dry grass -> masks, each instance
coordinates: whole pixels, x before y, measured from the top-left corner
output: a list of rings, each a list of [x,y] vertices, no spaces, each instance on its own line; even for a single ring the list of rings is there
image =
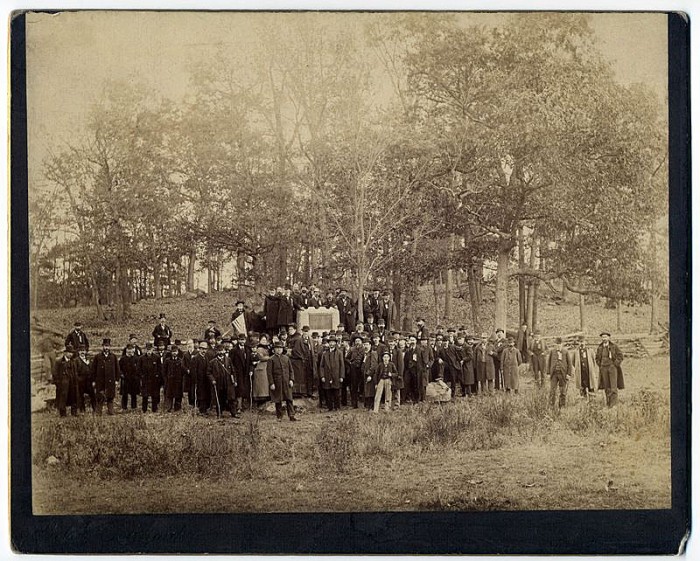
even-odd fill
[[[622,394],[618,408],[606,409],[601,393],[589,404],[569,392],[570,404],[558,415],[548,407],[548,392],[524,381],[520,395],[477,396],[442,405],[403,406],[399,411],[375,414],[360,410],[346,410],[333,414],[306,412],[299,423],[277,423],[271,414],[246,413],[241,421],[196,417],[189,414],[157,414],[125,413],[110,417],[55,418],[55,413],[39,413],[33,417],[34,502],[36,512],[188,512],[376,510],[595,508],[660,508],[670,503],[670,439],[668,385],[668,358],[626,362],[628,387]],[[46,459],[53,454],[60,462],[48,467]],[[156,497],[145,496],[151,488]]]

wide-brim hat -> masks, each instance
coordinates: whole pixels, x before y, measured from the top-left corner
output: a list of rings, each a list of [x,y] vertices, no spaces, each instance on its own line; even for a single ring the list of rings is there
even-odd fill
[[[242,300],[240,299],[236,301],[235,303],[236,307],[238,304],[245,305],[245,302]]]
[[[495,333],[500,333],[498,332],[505,333],[504,329],[500,328],[497,328],[495,331]]]
[[[600,334],[601,338],[603,335],[607,335],[609,337],[611,336],[610,332],[606,331],[602,331]]]

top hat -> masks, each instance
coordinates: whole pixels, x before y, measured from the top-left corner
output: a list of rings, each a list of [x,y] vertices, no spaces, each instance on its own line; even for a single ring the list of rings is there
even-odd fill
[[[159,315],[159,319],[165,319],[166,317],[165,313],[162,313],[162,311]]]
[[[110,346],[111,344],[111,340],[108,338],[103,338],[102,345],[105,346]]]

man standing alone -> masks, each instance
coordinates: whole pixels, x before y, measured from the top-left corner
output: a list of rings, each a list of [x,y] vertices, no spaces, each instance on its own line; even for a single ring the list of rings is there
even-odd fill
[[[610,341],[610,332],[602,332],[600,335],[602,340],[596,352],[596,363],[599,367],[600,373],[600,388],[605,390],[606,400],[606,404],[610,407],[617,405],[618,397],[618,389],[624,389],[624,382],[622,378],[620,365],[623,360],[623,354],[617,345]]]
[[[548,365],[548,369],[551,381],[550,392],[550,404],[553,409],[555,407],[557,388],[559,388],[559,408],[564,407],[566,399],[566,393],[568,381],[571,377],[572,365],[568,352],[563,343],[561,338],[557,337],[555,341],[557,347],[550,351]]]

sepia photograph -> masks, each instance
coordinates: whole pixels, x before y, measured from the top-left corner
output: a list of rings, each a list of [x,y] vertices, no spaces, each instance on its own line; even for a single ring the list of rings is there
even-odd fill
[[[32,515],[451,512],[656,510],[672,508],[671,309],[669,295],[669,14],[657,13],[494,12],[205,12],[74,11],[25,13],[28,240],[28,270],[30,398],[31,498]]]

